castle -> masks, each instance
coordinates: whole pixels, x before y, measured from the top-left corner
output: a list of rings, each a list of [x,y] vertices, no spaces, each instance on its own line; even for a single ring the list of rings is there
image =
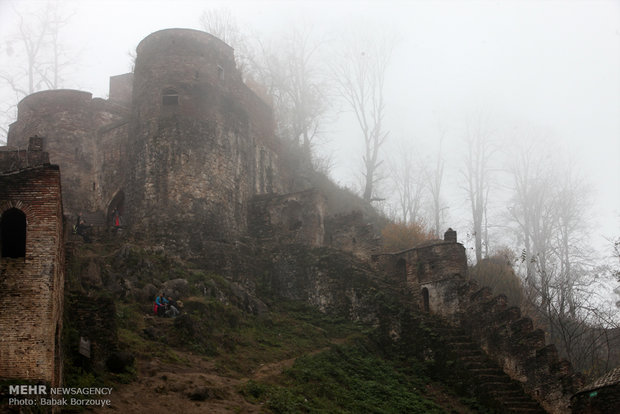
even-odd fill
[[[202,258],[201,264],[226,275],[243,286],[252,286],[252,269],[263,246],[317,248],[330,247],[353,256],[411,296],[422,311],[437,314],[467,330],[510,376],[523,383],[526,391],[551,412],[563,412],[576,385],[571,370],[544,341],[544,333],[533,329],[531,320],[521,317],[519,309],[506,307],[505,298],[495,296],[466,282],[467,263],[465,251],[451,229],[441,239],[398,253],[380,253],[377,231],[360,212],[340,211],[330,206],[330,199],[300,178],[299,161],[275,135],[271,107],[246,86],[235,66],[233,48],[208,33],[186,29],[167,29],[150,34],[138,45],[134,73],[111,77],[109,99],[92,98],[91,93],[73,90],[44,91],[27,96],[18,104],[18,119],[10,127],[7,147],[0,150],[0,220],[2,255],[0,259],[0,303],[4,311],[0,315],[0,378],[18,378],[58,384],[62,381],[60,347],[64,286],[64,247],[67,225],[80,216],[103,228],[112,224],[113,212],[120,212],[122,232],[132,239],[154,244],[179,255]],[[344,298],[357,319],[366,299],[355,287],[324,283],[321,271],[309,266],[293,253],[280,251],[269,283],[282,283],[281,291],[294,300],[301,298],[325,311]],[[479,318],[467,318],[474,312]]]
[[[281,146],[275,136],[271,109],[244,84],[236,68],[232,47],[204,32],[182,29],[168,29],[151,34],[138,45],[134,73],[111,77],[109,99],[92,98],[90,93],[71,90],[44,91],[30,95],[19,103],[17,121],[9,127],[8,146],[25,147],[30,136],[45,136],[44,150],[50,154],[51,161],[61,167],[65,215],[96,213],[109,221],[112,210],[117,209],[134,234],[145,234],[164,239],[173,228],[176,240],[167,240],[168,244],[181,250],[200,251],[206,240],[236,240],[248,230],[247,215],[250,200],[254,195],[289,192],[291,187],[282,161]]]
[[[376,235],[371,232],[359,213],[327,220],[326,198],[314,189],[295,183],[300,167],[275,134],[271,108],[244,84],[236,68],[232,48],[209,33],[186,29],[167,29],[149,35],[138,45],[134,72],[111,77],[109,99],[93,98],[89,92],[73,90],[51,90],[31,94],[18,103],[18,119],[10,126],[7,146],[0,149],[0,203],[2,256],[0,260],[0,284],[3,312],[0,318],[0,377],[42,380],[55,385],[61,381],[59,346],[64,288],[64,248],[67,230],[80,216],[88,227],[104,229],[112,222],[113,213],[120,213],[123,232],[133,240],[156,244],[175,254],[204,258],[212,270],[235,276],[250,274],[252,250],[258,244],[336,245],[361,255],[369,255],[376,244]]]

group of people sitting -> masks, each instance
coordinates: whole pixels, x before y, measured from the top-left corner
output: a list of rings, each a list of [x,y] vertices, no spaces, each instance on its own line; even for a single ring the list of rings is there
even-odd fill
[[[155,315],[161,317],[175,317],[179,315],[180,311],[178,310],[179,304],[173,300],[170,296],[166,296],[164,292],[156,296],[153,308]]]

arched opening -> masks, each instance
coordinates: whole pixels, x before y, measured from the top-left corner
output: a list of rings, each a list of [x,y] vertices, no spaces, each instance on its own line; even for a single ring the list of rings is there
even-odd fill
[[[119,190],[110,202],[108,206],[107,213],[107,223],[108,223],[115,227],[120,227],[123,225],[124,201],[125,198],[123,190]]]
[[[26,215],[20,210],[16,208],[12,208],[5,211],[2,215],[0,222],[0,243],[2,247],[2,257],[16,258],[25,257],[26,247]]]
[[[178,92],[175,90],[171,88],[166,88],[162,93],[162,105],[165,106],[174,106],[178,105],[179,102],[178,97]]]
[[[281,214],[285,221],[287,230],[290,231],[298,231],[303,225],[302,207],[301,204],[294,200],[289,200],[286,205]]]
[[[422,295],[423,307],[423,311],[428,313],[430,311],[429,296],[429,292],[427,288],[426,287],[422,289]]]
[[[406,282],[407,280],[407,263],[405,259],[402,258],[397,261],[396,267],[397,269],[397,279],[400,281]]]

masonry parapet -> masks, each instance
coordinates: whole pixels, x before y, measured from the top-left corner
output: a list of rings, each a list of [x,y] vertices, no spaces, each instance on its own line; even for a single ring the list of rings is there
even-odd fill
[[[557,414],[570,412],[570,398],[581,385],[581,377],[573,373],[570,363],[559,358],[557,350],[554,345],[547,345],[545,341],[545,332],[535,327],[531,318],[522,316],[519,307],[507,307],[506,295],[493,295],[488,287],[478,288],[474,283],[462,291],[460,302],[461,308],[459,325],[467,330],[489,356],[498,363],[510,377],[521,382],[525,390],[549,412]]]
[[[71,89],[56,89],[36,92],[25,97],[18,103],[18,116],[22,116],[27,113],[34,111],[47,114],[59,112],[59,111],[74,110],[81,108],[85,105],[88,105],[92,99],[92,93],[84,91]]]

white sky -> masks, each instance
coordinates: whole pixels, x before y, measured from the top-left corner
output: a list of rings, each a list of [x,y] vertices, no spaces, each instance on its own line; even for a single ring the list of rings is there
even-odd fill
[[[451,208],[449,225],[456,227],[463,238],[467,223],[464,196],[456,190],[465,122],[474,111],[483,111],[502,132],[514,127],[543,130],[554,139],[558,150],[570,152],[576,160],[575,167],[584,172],[594,186],[595,202],[592,211],[594,245],[605,246],[604,237],[620,236],[620,0],[590,1],[378,1],[357,2],[333,1],[102,1],[65,1],[64,8],[75,13],[66,29],[67,42],[75,50],[81,49],[79,72],[66,86],[91,91],[94,96],[107,97],[108,76],[129,72],[130,53],[148,33],[171,27],[199,28],[198,19],[203,10],[225,6],[236,16],[241,26],[262,35],[278,31],[301,21],[328,32],[356,21],[365,21],[371,27],[383,26],[398,34],[400,41],[394,52],[387,88],[388,125],[393,141],[415,139],[423,153],[430,154],[436,147],[440,129],[445,130],[445,159],[450,165],[445,177],[449,184],[446,199]],[[337,163],[332,173],[339,183],[350,185],[362,157],[350,158],[359,150],[355,128],[344,115],[341,121],[332,125],[324,152],[332,153]],[[43,7],[44,2],[31,0],[0,0],[0,69],[5,55],[2,45],[16,29],[15,9]],[[510,148],[516,143],[504,140],[503,147]]]

